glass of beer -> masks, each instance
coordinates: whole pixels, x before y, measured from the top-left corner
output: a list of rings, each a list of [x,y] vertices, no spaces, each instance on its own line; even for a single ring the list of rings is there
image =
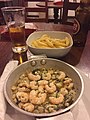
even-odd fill
[[[23,7],[5,7],[1,8],[3,14],[6,24],[8,27],[9,32],[12,43],[12,48],[13,52],[17,53],[21,53],[27,51],[27,47],[25,37],[25,8]]]

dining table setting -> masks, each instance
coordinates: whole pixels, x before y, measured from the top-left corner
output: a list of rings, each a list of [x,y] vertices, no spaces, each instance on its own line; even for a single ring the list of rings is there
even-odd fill
[[[90,59],[89,54],[90,36],[90,32],[88,32],[87,39],[85,46],[81,47],[83,46],[79,46],[73,45],[73,46],[70,52],[65,56],[61,58],[57,58],[60,59],[74,66],[75,66],[81,70],[86,74],[87,74],[89,78],[89,74],[90,68],[89,63]],[[11,49],[12,44],[10,38],[10,37],[6,29],[7,29],[6,26],[2,26],[4,27],[1,26],[2,30],[3,32],[1,34],[0,47],[1,45],[0,50],[0,75],[1,75],[7,62],[10,60],[13,60],[11,59],[15,56],[17,56],[14,52],[14,55]],[[26,40],[28,36],[33,32],[38,30],[39,31],[62,31],[70,33],[72,36],[72,28],[73,30],[72,26],[59,24],[58,26],[58,24],[48,23],[33,23],[29,25],[29,23],[27,23],[26,26],[25,32]]]
[[[29,48],[25,51],[21,53],[16,53],[13,51],[12,50],[12,42],[6,25],[2,25],[1,27],[0,25],[0,77],[1,75],[0,80],[0,105],[3,107],[0,107],[0,120],[18,120],[22,119],[31,120],[37,119],[38,120],[42,119],[43,120],[52,120],[50,119],[57,120],[63,119],[61,120],[89,120],[90,118],[90,106],[89,108],[90,101],[90,97],[89,93],[90,87],[89,88],[90,82],[90,41],[90,31],[88,31],[87,39],[85,45],[83,46],[78,45],[74,44],[73,45],[70,50],[66,55],[61,57],[59,56],[56,58],[52,57],[48,57],[48,56],[44,54],[36,55],[32,54],[32,53]],[[10,74],[13,69],[17,68],[18,65],[22,65],[23,63],[31,60],[35,58],[33,57],[38,58],[49,58],[62,61],[74,67],[82,77],[84,82],[84,89],[83,94],[81,98],[77,104],[70,110],[66,111],[65,113],[53,115],[49,117],[35,117],[26,115],[22,113],[20,113],[7,103],[2,93],[3,93],[3,89],[4,83]],[[36,23],[25,23],[25,39],[27,42],[28,37],[34,33],[37,32],[54,32],[66,32],[72,36],[73,34],[73,26],[61,24],[47,23],[40,23],[34,22]],[[32,65],[33,67],[35,63],[32,63]],[[43,62],[42,63],[43,65]]]

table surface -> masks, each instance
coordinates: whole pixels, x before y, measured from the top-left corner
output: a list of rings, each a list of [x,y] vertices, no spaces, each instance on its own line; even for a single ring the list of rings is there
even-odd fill
[[[86,74],[87,74],[89,78],[90,72],[90,32],[88,32],[87,40],[85,45],[86,46],[82,47],[73,46],[71,50],[65,57],[61,58],[59,58],[59,59],[64,61],[74,66],[75,66]],[[5,66],[10,60],[15,59],[19,59],[19,61],[21,57],[23,58],[22,61],[26,61],[27,59],[26,53],[21,54],[23,55],[13,54],[12,52],[12,48],[11,50],[12,45],[8,34],[7,32],[2,34],[2,39],[0,41],[0,75],[1,75],[3,71]],[[67,25],[63,25],[50,23],[35,23],[33,24],[37,26],[37,30],[46,30],[61,31],[69,32],[72,36],[72,27]],[[26,30],[26,38],[27,38],[29,34],[33,32],[36,29],[29,28],[27,29]]]
[[[13,0],[0,0],[0,2],[8,2]]]

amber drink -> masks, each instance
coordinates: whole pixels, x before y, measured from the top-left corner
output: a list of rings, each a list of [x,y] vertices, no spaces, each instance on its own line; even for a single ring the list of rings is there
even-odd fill
[[[6,23],[8,27],[9,32],[12,43],[12,48],[13,52],[17,53],[21,53],[26,51],[27,49],[27,47],[25,37],[25,9],[22,7],[5,7],[3,8],[2,9],[2,10]]]

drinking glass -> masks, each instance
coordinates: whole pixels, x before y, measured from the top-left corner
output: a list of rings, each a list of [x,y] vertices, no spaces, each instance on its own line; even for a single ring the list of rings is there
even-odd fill
[[[17,53],[21,53],[27,51],[27,47],[25,37],[25,8],[23,7],[5,7],[1,8],[3,14],[6,24],[8,27],[9,32],[12,43],[12,48],[13,52]]]

